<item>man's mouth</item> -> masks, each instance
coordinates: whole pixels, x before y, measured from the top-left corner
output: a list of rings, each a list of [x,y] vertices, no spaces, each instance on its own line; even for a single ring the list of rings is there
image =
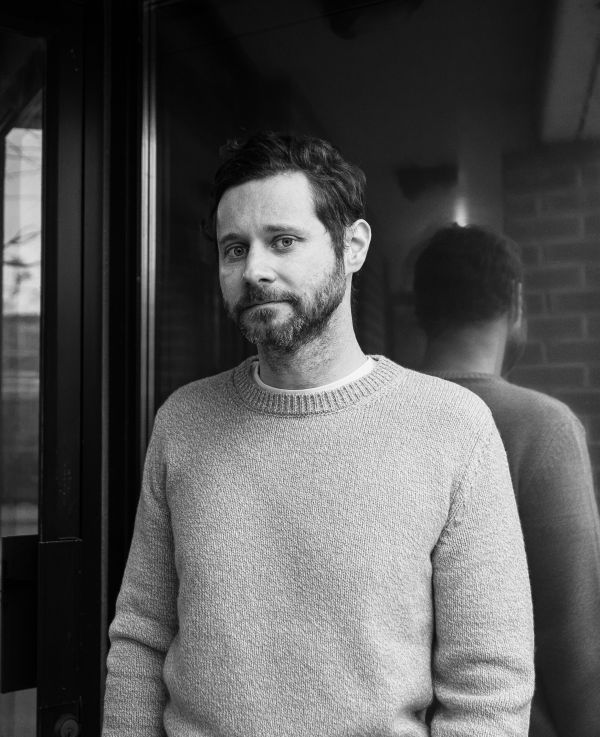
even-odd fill
[[[266,301],[256,302],[252,303],[244,307],[243,309],[249,309],[257,307],[261,307],[270,305],[274,304],[278,304],[282,303],[282,300],[264,300]]]

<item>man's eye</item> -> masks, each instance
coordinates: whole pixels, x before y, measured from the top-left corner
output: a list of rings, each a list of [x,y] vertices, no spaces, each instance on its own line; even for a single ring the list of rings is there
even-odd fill
[[[245,255],[246,251],[245,247],[241,245],[233,245],[226,250],[226,257],[236,259],[241,258]]]
[[[275,242],[275,245],[283,249],[287,249],[294,245],[296,239],[288,236],[278,238]]]

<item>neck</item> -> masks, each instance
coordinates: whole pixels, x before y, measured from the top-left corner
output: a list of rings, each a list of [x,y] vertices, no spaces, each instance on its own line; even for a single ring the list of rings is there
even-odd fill
[[[283,351],[263,345],[258,345],[260,375],[263,382],[272,387],[286,389],[305,389],[319,387],[347,376],[362,365],[366,357],[359,345],[354,332],[349,309],[335,312],[321,334],[308,343],[290,351]]]
[[[428,340],[424,357],[421,368],[426,372],[439,373],[447,372],[462,373],[482,373],[500,376],[506,343],[507,333],[506,323],[501,320],[487,322],[479,326],[472,326],[447,331],[442,334]]]

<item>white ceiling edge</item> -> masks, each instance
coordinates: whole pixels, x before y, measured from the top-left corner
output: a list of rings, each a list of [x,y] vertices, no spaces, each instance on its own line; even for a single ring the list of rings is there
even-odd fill
[[[558,0],[556,11],[542,119],[542,140],[546,142],[575,140],[583,138],[600,138],[600,74],[598,70],[598,51],[600,44],[600,8],[597,0]]]

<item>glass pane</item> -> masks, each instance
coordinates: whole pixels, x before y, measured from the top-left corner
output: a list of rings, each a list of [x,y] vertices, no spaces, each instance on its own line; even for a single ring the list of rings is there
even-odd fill
[[[411,290],[413,254],[423,238],[443,223],[474,224],[505,232],[522,245],[529,332],[526,348],[514,373],[514,381],[555,396],[570,405],[586,425],[595,475],[600,482],[599,262],[600,115],[595,28],[581,3],[444,1],[404,0],[366,3],[358,0],[211,0],[146,1],[147,202],[149,282],[150,376],[154,375],[156,407],[177,385],[230,367],[254,349],[243,344],[221,309],[213,247],[203,234],[203,219],[220,146],[228,139],[262,128],[296,131],[328,138],[367,173],[368,213],[375,237],[358,283],[356,330],[364,351],[383,353],[413,369],[421,363],[424,338],[414,319]]]
[[[357,332],[365,351],[386,353],[409,364],[414,343],[396,337],[396,302],[401,308],[405,277],[403,266],[411,247],[432,223],[465,218],[484,220],[497,227],[501,220],[501,151],[532,143],[535,58],[541,44],[541,2],[495,7],[493,19],[481,4],[407,1],[367,3],[351,0],[296,0],[284,3],[249,0],[172,0],[161,2],[146,1],[147,103],[147,185],[153,189],[147,201],[148,233],[153,236],[149,268],[153,279],[150,345],[155,345],[148,372],[155,377],[156,406],[181,383],[228,368],[255,349],[244,344],[222,310],[212,243],[204,237],[203,222],[219,149],[227,140],[261,128],[296,131],[328,138],[367,173],[369,216],[375,237],[359,279],[355,316]],[[519,39],[513,39],[515,25],[521,29]]]
[[[40,365],[41,260],[42,248],[42,109],[44,49],[41,41],[16,35],[0,29],[0,153],[2,206],[0,220],[3,248],[2,277],[1,370],[2,409],[0,431],[0,531],[2,536],[36,534],[38,527]],[[0,695],[0,734],[4,737],[35,735],[36,719],[36,692],[32,689]]]

